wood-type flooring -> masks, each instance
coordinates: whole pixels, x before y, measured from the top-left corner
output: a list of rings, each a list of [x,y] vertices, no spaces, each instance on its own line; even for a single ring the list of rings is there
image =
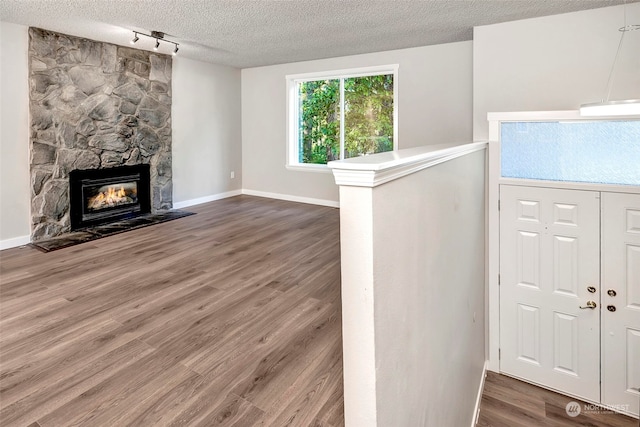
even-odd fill
[[[640,422],[636,419],[620,414],[615,414],[604,408],[586,404],[578,400],[504,375],[488,372],[482,397],[478,427],[626,427],[640,427]],[[577,416],[571,417],[567,414],[566,407],[571,401],[580,404],[581,411]]]
[[[340,289],[339,214],[337,209],[245,196],[239,196],[189,208],[198,214],[44,254],[31,246],[0,251],[0,426],[36,427],[83,426],[331,426],[344,426]],[[505,376],[488,373],[478,425],[485,427],[583,426],[600,427],[637,427],[639,421],[620,415],[584,413],[575,418],[567,417],[564,406],[572,399]]]
[[[0,425],[37,427],[80,426],[336,426],[344,425],[340,290],[339,210],[243,195],[190,208],[196,215],[43,254],[30,246],[0,251]]]

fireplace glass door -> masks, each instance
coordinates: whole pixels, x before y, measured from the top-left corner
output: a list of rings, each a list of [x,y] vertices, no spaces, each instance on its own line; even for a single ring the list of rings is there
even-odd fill
[[[149,165],[137,165],[137,166],[95,170],[74,171],[70,174],[71,194],[71,221],[73,229],[110,222],[124,218],[136,216],[150,211],[149,184]]]
[[[86,215],[97,216],[104,214],[110,215],[115,211],[128,210],[132,208],[135,212],[139,210],[137,193],[138,193],[137,187],[138,177],[134,176],[130,177],[123,177],[112,180],[99,180],[103,182],[90,181],[87,183],[83,182],[84,211]]]

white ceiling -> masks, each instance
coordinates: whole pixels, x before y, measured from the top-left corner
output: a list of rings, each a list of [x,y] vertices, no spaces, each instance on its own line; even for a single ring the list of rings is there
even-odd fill
[[[180,56],[242,68],[453,42],[471,40],[473,26],[496,23],[622,4],[625,0],[0,0],[0,20],[123,45],[128,45],[133,29],[148,33],[152,30],[166,32],[166,38],[180,43]],[[142,37],[135,47],[151,50],[153,40]],[[173,45],[163,45],[162,51],[169,53]]]

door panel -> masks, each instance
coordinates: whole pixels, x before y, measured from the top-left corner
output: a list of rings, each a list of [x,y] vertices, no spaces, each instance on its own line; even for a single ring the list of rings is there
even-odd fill
[[[638,416],[640,396],[638,389],[640,385],[640,195],[602,193],[602,300],[603,304],[602,317],[602,403],[624,409]],[[609,311],[608,306],[615,307],[615,311]],[[609,290],[616,292],[610,296]]]
[[[518,240],[516,253],[517,255],[517,283],[521,286],[525,286],[536,289],[540,289],[540,283],[539,278],[540,268],[539,264],[540,260],[539,256],[540,250],[540,234],[519,230],[516,235]]]
[[[538,307],[529,306],[522,304],[518,304],[518,348],[517,357],[522,360],[532,363],[538,366],[540,365],[540,355],[541,351],[540,342],[540,311]]]
[[[554,313],[554,360],[553,369],[560,371],[573,376],[578,376],[578,354],[575,350],[578,345],[578,326],[579,320],[577,316],[573,316],[560,313]]]
[[[500,189],[501,210],[500,218],[500,323],[501,371],[517,377],[593,401],[600,401],[600,309],[599,305],[600,253],[600,201],[598,192],[553,189],[502,185]],[[591,299],[599,304],[596,309],[579,309]],[[597,287],[596,294],[586,291],[589,286]]]
[[[578,260],[579,240],[573,237],[559,236],[553,236],[554,251],[553,275],[554,293],[563,293],[569,296],[578,297],[578,273],[577,275]]]

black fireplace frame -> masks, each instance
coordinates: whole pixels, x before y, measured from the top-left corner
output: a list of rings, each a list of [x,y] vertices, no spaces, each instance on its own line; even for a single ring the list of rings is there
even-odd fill
[[[137,165],[98,169],[74,170],[69,173],[70,193],[70,224],[72,230],[76,230],[138,216],[151,212],[150,183],[150,164],[141,164]],[[84,189],[99,182],[105,184],[120,182],[124,179],[137,182],[137,203],[120,207],[99,213],[85,212],[85,204]]]

